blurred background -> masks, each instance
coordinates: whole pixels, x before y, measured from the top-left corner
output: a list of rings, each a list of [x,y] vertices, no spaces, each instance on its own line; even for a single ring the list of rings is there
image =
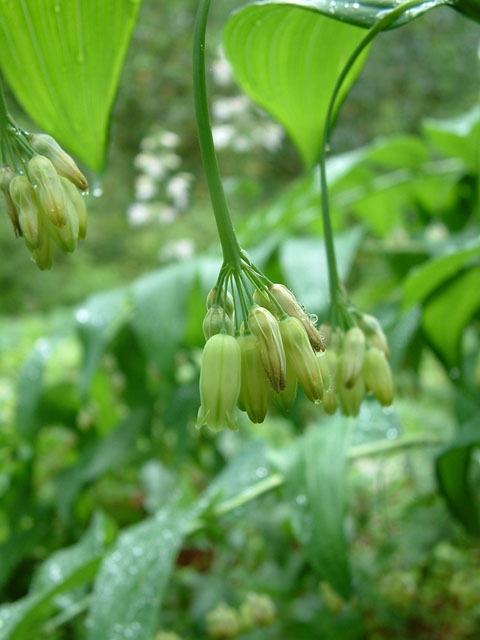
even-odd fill
[[[301,399],[289,417],[275,410],[263,426],[242,420],[239,434],[223,433],[217,438],[194,429],[205,292],[213,285],[219,263],[218,243],[197,143],[192,101],[191,54],[195,2],[144,0],[127,58],[112,118],[108,164],[104,175],[90,175],[88,238],[72,256],[57,255],[52,271],[38,272],[21,242],[15,240],[6,215],[0,216],[0,465],[0,539],[2,600],[9,602],[25,596],[37,566],[55,550],[78,541],[96,511],[105,514],[109,536],[160,508],[168,486],[181,489],[184,503],[199,494],[228,461],[259,439],[273,450],[287,448],[318,415]],[[447,441],[454,433],[460,406],[474,385],[475,356],[479,347],[478,322],[470,324],[462,343],[462,363],[443,351],[439,334],[445,316],[424,315],[428,303],[418,297],[405,314],[405,284],[415,266],[453,250],[478,233],[477,168],[468,145],[480,122],[476,109],[479,84],[479,26],[448,8],[433,11],[405,27],[378,38],[342,110],[331,144],[340,166],[331,183],[334,223],[339,239],[341,269],[355,304],[382,319],[391,343],[397,394],[394,410],[383,410],[368,401],[355,428],[354,443],[358,446],[410,435]],[[349,479],[347,532],[358,590],[357,601],[346,603],[312,571],[291,531],[287,501],[269,494],[189,540],[181,551],[163,607],[162,628],[185,638],[363,638],[478,639],[480,624],[480,555],[477,544],[451,516],[436,488],[433,462],[439,446],[429,446],[387,458],[362,458],[352,464]],[[316,182],[303,171],[299,156],[281,127],[240,92],[221,49],[221,27],[238,1],[215,3],[210,22],[209,84],[214,136],[234,223],[244,243],[273,280],[286,281],[310,310],[322,316],[326,305],[308,274],[309,254],[299,263],[305,240],[321,241]],[[266,626],[227,636],[208,627],[208,614],[224,601],[236,608],[251,591],[269,598]],[[154,306],[142,307],[148,327],[123,322],[130,304],[122,288],[153,271],[155,280],[139,280],[138,291],[159,291]],[[82,638],[83,609],[64,624],[37,627],[38,638]],[[36,130],[7,90],[7,99],[14,117],[28,130]],[[198,255],[202,268],[184,285],[184,268]],[[148,334],[165,331],[165,346],[153,339],[154,362],[150,356]],[[72,606],[67,601],[50,604],[52,617]],[[178,318],[182,318],[182,336],[170,334]],[[182,308],[171,299],[184,286]],[[362,148],[355,162],[342,154]],[[137,411],[147,411],[148,417],[133,421]]]

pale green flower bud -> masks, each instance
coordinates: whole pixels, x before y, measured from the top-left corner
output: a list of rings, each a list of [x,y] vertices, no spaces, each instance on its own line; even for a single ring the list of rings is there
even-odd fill
[[[286,363],[286,382],[285,389],[280,393],[275,393],[274,398],[278,405],[286,412],[290,411],[295,401],[298,387],[298,381],[290,359],[287,356]]]
[[[65,225],[60,228],[54,225],[50,224],[49,229],[51,235],[61,250],[65,253],[73,252],[76,248],[79,237],[79,220],[76,207],[70,198],[67,189],[65,189],[65,204],[64,213],[66,221]],[[66,178],[61,177],[62,186],[64,187],[67,182],[72,188],[76,191],[76,187],[70,183]]]
[[[329,361],[326,351],[322,353],[317,355],[317,361],[320,371],[323,387],[325,391],[332,388],[333,384],[332,375],[330,370]]]
[[[297,318],[290,317],[280,321],[280,330],[285,351],[294,371],[296,376],[306,395],[312,402],[319,403],[323,396],[323,386],[319,367],[316,356],[311,346],[306,332],[302,324]]]
[[[214,431],[219,431],[228,426],[231,430],[236,430],[236,405],[240,391],[241,383],[241,351],[237,340],[232,336],[223,333],[212,336],[206,343],[202,357],[200,380],[200,388],[201,406],[198,413],[197,424],[198,429],[205,424]]]
[[[224,311],[220,306],[211,306],[208,310],[203,322],[203,330],[206,341],[213,336],[220,333],[224,329],[229,335],[233,335],[234,331],[233,321]]]
[[[361,373],[365,351],[365,337],[361,329],[355,327],[346,332],[342,349],[343,358],[342,365],[342,382],[345,387],[352,388]]]
[[[26,176],[16,176],[11,180],[9,189],[12,200],[18,212],[19,224],[27,246],[30,251],[40,247],[40,231],[41,219],[38,202],[34,188]]]
[[[67,179],[82,191],[88,190],[88,183],[85,177],[81,172],[72,157],[64,151],[54,138],[46,134],[31,134],[28,139],[31,146],[37,153],[48,158],[53,165],[57,173]]]
[[[229,291],[225,292],[223,288],[217,300],[217,295],[218,287],[214,286],[210,291],[208,295],[206,300],[207,310],[216,304],[220,306],[225,308],[228,315],[232,316],[234,312],[234,301],[232,296]]]
[[[312,348],[316,351],[325,351],[325,343],[321,334],[312,322],[309,316],[299,304],[294,295],[288,288],[281,284],[273,284],[268,288],[287,315],[298,318],[303,325],[307,333]]]
[[[385,333],[377,319],[373,315],[363,314],[359,320],[359,326],[364,331],[366,339],[372,347],[376,347],[384,352],[388,359],[390,356],[390,351]]]
[[[16,237],[22,236],[22,233],[19,221],[18,211],[11,197],[9,190],[9,186],[14,176],[14,172],[12,168],[7,166],[0,169],[0,189],[3,193],[5,198],[7,214],[11,222]]]
[[[75,209],[78,219],[79,226],[78,237],[79,240],[83,240],[86,236],[87,224],[87,209],[84,197],[81,194],[75,186],[68,179],[61,177],[61,182],[65,191],[66,198],[70,201]]]
[[[286,359],[278,322],[272,314],[266,309],[257,305],[251,307],[248,316],[248,324],[251,331],[259,340],[261,348],[261,358],[263,366],[273,388],[276,392],[280,392],[285,388],[286,378]]]
[[[239,399],[239,406],[246,411],[251,421],[257,424],[263,422],[266,415],[271,394],[271,387],[262,364],[261,355],[261,347],[258,339],[253,335],[249,334],[238,337],[238,342],[241,349],[241,387]]]
[[[32,181],[37,187],[37,195],[40,206],[50,221],[59,228],[66,224],[65,205],[65,193],[61,183],[60,178],[50,160],[46,156],[36,155],[29,161],[28,166],[29,175]]]
[[[265,308],[273,314],[277,319],[280,318],[280,311],[266,291],[266,290],[262,291],[255,289],[253,296],[254,302],[260,306]]]
[[[39,232],[39,246],[34,249],[30,249],[33,259],[40,270],[47,270],[51,268],[56,246],[54,241],[45,227],[40,227]]]
[[[220,603],[211,611],[207,614],[206,619],[207,632],[211,638],[220,640],[237,637],[241,630],[239,618],[236,610],[224,603]]]
[[[346,364],[345,355],[342,354],[339,358],[338,363],[337,377],[336,386],[343,415],[352,416],[357,416],[366,390],[364,381],[362,376],[358,376],[352,386],[348,388],[343,383],[344,378],[343,369]]]
[[[276,610],[274,602],[268,595],[251,592],[247,594],[247,595],[245,600],[240,609],[243,618],[253,621],[253,626],[267,626],[273,623],[276,618]]]
[[[393,400],[393,381],[390,367],[384,352],[376,347],[373,347],[367,350],[363,366],[363,378],[368,389],[372,391],[380,403],[384,406],[388,406],[392,404]]]
[[[325,411],[328,415],[334,415],[337,410],[337,400],[335,390],[332,388],[325,390],[322,401],[323,407]]]

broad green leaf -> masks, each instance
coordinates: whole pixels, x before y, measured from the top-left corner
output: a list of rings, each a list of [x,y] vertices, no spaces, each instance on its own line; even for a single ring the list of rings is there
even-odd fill
[[[194,281],[195,273],[195,263],[189,261],[168,266],[135,282],[132,286],[134,308],[132,322],[133,329],[145,353],[145,356],[158,365],[161,370],[172,369],[174,356],[184,336],[187,324],[186,313],[188,297]]]
[[[443,283],[453,276],[470,263],[477,263],[480,259],[480,240],[475,238],[468,241],[463,249],[456,252],[440,256],[431,260],[415,269],[407,279],[404,284],[404,306],[408,307],[423,301]]]
[[[477,104],[467,112],[454,118],[446,119],[434,119],[428,118],[424,120],[422,124],[424,132],[441,153],[450,158],[461,158],[470,171],[477,173],[479,169],[480,159],[480,105]]]
[[[14,0],[0,3],[0,68],[22,106],[37,123],[94,170],[101,170],[104,164],[110,114],[127,48],[140,6],[140,0]]]
[[[320,576],[329,583],[343,597],[347,599],[352,595],[352,587],[347,544],[344,529],[346,490],[345,481],[346,452],[348,444],[350,422],[344,418],[334,418],[318,425],[300,441],[296,459],[286,473],[286,486],[291,499],[291,515],[294,532],[302,545],[308,558]]]
[[[478,414],[473,421],[463,426],[456,438],[438,456],[436,462],[436,473],[440,489],[451,511],[462,523],[469,532],[474,535],[480,535],[480,514],[478,496],[469,479],[469,473],[472,460],[472,452],[474,448],[480,445],[480,422]]]
[[[144,640],[152,638],[157,627],[159,611],[177,553],[181,546],[192,516],[187,512],[164,509],[155,516],[125,530],[119,537],[113,549],[104,559],[94,585],[93,598],[88,621],[88,640],[125,640]]]
[[[42,564],[34,577],[29,594],[21,600],[0,609],[0,640],[28,640],[36,636],[39,622],[48,612],[49,605],[57,594],[71,589],[92,579],[100,563],[106,540],[106,523],[103,516],[97,515],[92,521],[90,527],[84,536],[76,545],[56,552]]]
[[[108,344],[120,327],[126,320],[131,310],[131,306],[125,289],[117,289],[92,296],[80,307],[76,311],[75,315],[78,331],[84,347],[84,358],[79,382],[80,390],[84,396],[88,393],[92,379]]]
[[[329,101],[338,76],[352,51],[364,35],[364,31],[356,27],[327,18],[323,13],[329,13],[325,5],[308,2],[281,2],[268,0],[250,5],[233,14],[225,26],[224,37],[225,52],[232,65],[237,80],[242,88],[251,98],[268,111],[284,126],[298,149],[306,166],[311,167],[320,157],[322,134]],[[339,100],[343,99],[362,66],[366,55],[362,53],[343,87]]]
[[[424,307],[423,324],[424,329],[438,349],[452,365],[458,362],[458,355],[461,335],[466,325],[474,313],[480,306],[480,266],[476,266],[455,279],[453,283],[444,288]]]
[[[86,484],[93,481],[108,470],[114,469],[139,454],[136,448],[136,441],[138,437],[148,426],[150,422],[150,413],[146,408],[137,410],[128,416],[112,431],[97,443],[87,446],[80,454],[80,458],[74,466],[65,469],[56,477],[56,482],[59,510],[62,517],[67,517],[72,503],[80,489]]]
[[[328,274],[326,252],[323,240],[315,237],[296,237],[286,240],[280,248],[280,264],[287,284],[295,294],[299,301],[312,313],[324,313],[329,303]],[[359,227],[355,227],[335,236],[335,243],[337,258],[337,263],[340,279],[344,282],[348,276],[350,269],[363,237],[363,230]]]

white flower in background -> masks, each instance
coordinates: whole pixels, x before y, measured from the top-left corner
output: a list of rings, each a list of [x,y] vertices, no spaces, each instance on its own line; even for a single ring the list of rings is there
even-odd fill
[[[234,126],[230,124],[223,124],[221,125],[216,125],[212,127],[212,133],[215,146],[218,150],[225,149],[231,144],[236,132]]]
[[[278,150],[281,144],[283,137],[284,132],[282,127],[278,125],[273,123],[265,124],[258,130],[258,142],[268,150],[272,152]]]
[[[149,223],[152,219],[152,213],[151,206],[147,204],[143,203],[134,203],[129,207],[127,211],[128,219],[129,223],[133,226],[140,226]]]
[[[185,238],[167,243],[158,253],[158,258],[162,261],[176,259],[184,260],[190,258],[194,252],[194,242],[189,238]]]
[[[172,149],[178,146],[180,142],[180,137],[176,133],[168,131],[163,131],[165,132],[160,133],[158,137],[158,141],[159,145],[167,148]]]
[[[161,156],[153,153],[140,153],[135,158],[135,166],[142,171],[153,178],[160,179],[165,177],[167,171],[165,165]]]
[[[229,120],[236,116],[242,116],[248,108],[251,103],[247,97],[243,95],[239,95],[237,96],[218,98],[213,102],[213,114],[216,119],[221,120]]]
[[[176,219],[177,215],[177,210],[171,206],[165,205],[158,207],[158,222],[161,224],[167,224],[172,223]]]
[[[180,167],[181,163],[181,157],[174,153],[167,153],[161,156],[162,160],[165,167],[169,170],[174,170]]]
[[[135,199],[142,201],[150,200],[155,195],[157,191],[157,187],[156,183],[150,176],[146,175],[141,175],[136,178],[135,183]]]
[[[193,174],[182,172],[173,176],[169,181],[166,188],[166,194],[172,201],[175,208],[179,210],[183,210],[189,205],[189,194],[190,186],[193,180]]]
[[[218,58],[213,62],[212,67],[213,77],[216,84],[220,86],[227,86],[233,82],[233,74],[231,65],[225,57],[222,47],[218,48]]]

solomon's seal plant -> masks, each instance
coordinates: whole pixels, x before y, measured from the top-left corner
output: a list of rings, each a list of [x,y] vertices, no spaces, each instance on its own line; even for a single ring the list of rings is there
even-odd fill
[[[201,403],[197,419],[197,427],[206,425],[216,432],[226,427],[236,430],[236,407],[246,412],[253,423],[264,422],[270,401],[274,399],[285,411],[292,407],[299,383],[310,402],[322,404],[327,414],[334,414],[338,406],[344,415],[357,416],[365,393],[372,392],[383,405],[390,405],[393,399],[393,385],[388,359],[389,351],[385,335],[375,317],[359,313],[350,303],[338,278],[329,209],[324,157],[335,101],[344,76],[340,76],[339,82],[332,98],[324,133],[324,151],[321,162],[322,207],[331,294],[330,321],[320,332],[316,326],[317,318],[309,314],[283,284],[273,283],[252,261],[239,244],[231,221],[219,171],[213,140],[207,100],[205,69],[205,36],[210,0],[200,0],[195,29],[194,54],[194,97],[200,147],[223,253],[223,262],[216,284],[207,296],[207,311],[203,325],[206,342],[201,365],[200,387]],[[326,340],[329,348],[325,354]]]
[[[0,87],[0,128],[1,150],[0,189],[6,201],[6,209],[16,237],[22,237],[36,265],[42,270],[51,268],[56,246],[66,253],[74,251],[79,240],[84,239],[86,232],[86,206],[81,193],[88,189],[88,183],[74,161],[51,136],[44,134],[29,134],[18,127],[7,111],[1,86]]]

